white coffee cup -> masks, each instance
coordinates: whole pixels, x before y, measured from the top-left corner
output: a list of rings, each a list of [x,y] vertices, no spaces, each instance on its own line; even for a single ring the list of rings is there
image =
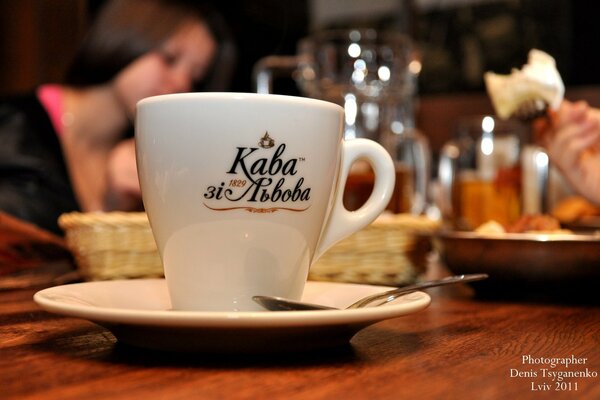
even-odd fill
[[[140,101],[137,106],[136,137],[137,161],[144,203],[163,264],[173,310],[249,311],[261,309],[251,299],[253,295],[272,295],[300,299],[310,265],[333,244],[372,222],[388,204],[394,185],[394,166],[388,153],[377,143],[364,139],[343,141],[343,109],[334,103],[299,97],[234,93],[187,93],[152,97]],[[365,205],[355,212],[346,211],[342,203],[344,186],[351,164],[358,159],[366,159],[372,164],[376,177],[373,193]]]

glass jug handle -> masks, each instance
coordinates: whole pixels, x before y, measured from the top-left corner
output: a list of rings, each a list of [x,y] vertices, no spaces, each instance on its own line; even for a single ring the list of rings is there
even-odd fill
[[[415,190],[411,210],[411,214],[421,214],[425,212],[427,206],[428,198],[427,196],[431,171],[431,153],[429,143],[424,135],[416,131],[413,136],[415,141],[414,157],[415,175]]]
[[[459,214],[457,197],[458,193],[457,182],[458,160],[460,156],[460,149],[458,145],[451,140],[443,146],[440,152],[440,157],[438,167],[439,193],[438,206],[444,219],[449,221],[456,222]]]
[[[549,158],[544,148],[536,145],[525,145],[521,152],[521,158],[522,180],[521,184],[522,190],[522,205],[524,214],[541,214],[550,212],[549,200],[550,194],[550,167]]]
[[[431,152],[427,138],[416,129],[412,129],[408,131],[400,134],[386,133],[383,139],[384,144],[394,161],[397,170],[407,167],[410,170],[412,186],[412,191],[410,194],[410,205],[409,212],[416,215],[424,213],[428,205],[428,195],[429,180],[431,172]]]
[[[273,78],[276,76],[284,76],[293,77],[293,73],[298,67],[300,63],[300,57],[296,56],[267,56],[258,60],[253,69],[253,80],[255,92],[263,94],[273,94]]]

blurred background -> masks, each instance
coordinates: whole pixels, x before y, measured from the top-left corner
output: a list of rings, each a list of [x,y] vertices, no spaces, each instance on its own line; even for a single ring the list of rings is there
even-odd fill
[[[450,136],[456,116],[467,112],[471,114],[492,112],[485,92],[482,76],[485,71],[504,73],[525,63],[528,51],[532,48],[542,49],[554,56],[567,88],[567,97],[586,99],[595,105],[600,105],[600,53],[597,48],[600,30],[595,20],[595,2],[576,0],[298,0],[291,1],[269,0],[194,0],[198,4],[209,3],[222,14],[230,39],[230,57],[225,60],[227,73],[216,86],[205,89],[244,92],[253,91],[252,69],[257,60],[271,54],[294,54],[299,39],[317,30],[338,27],[358,27],[391,28],[408,34],[418,43],[422,64],[418,88],[417,126],[428,136],[434,151]],[[0,95],[31,90],[41,82],[61,82],[64,71],[99,7],[103,4],[103,0],[0,0]],[[299,94],[296,84],[291,80],[277,83],[276,93]]]

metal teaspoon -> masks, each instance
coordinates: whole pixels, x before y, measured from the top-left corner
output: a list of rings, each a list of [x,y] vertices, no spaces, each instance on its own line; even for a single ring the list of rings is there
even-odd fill
[[[396,289],[368,296],[350,305],[346,309],[362,308],[377,301],[380,301],[372,307],[380,306],[394,300],[401,296],[417,290],[446,285],[458,283],[471,282],[485,279],[489,276],[486,274],[468,274],[466,275],[460,275],[452,276],[437,280],[426,281],[401,287]],[[254,295],[253,300],[268,310],[273,311],[329,310],[340,310],[337,308],[321,305],[302,302],[279,297]]]

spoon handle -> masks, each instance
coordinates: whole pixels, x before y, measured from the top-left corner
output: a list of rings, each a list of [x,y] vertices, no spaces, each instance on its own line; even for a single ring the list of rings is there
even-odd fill
[[[471,282],[485,279],[489,276],[486,274],[469,274],[465,275],[459,275],[447,277],[442,279],[413,284],[405,286],[385,292],[372,295],[358,301],[347,307],[348,309],[361,308],[367,306],[367,305],[379,300],[384,300],[376,305],[380,305],[392,301],[400,296],[417,290],[440,286],[462,282]]]

